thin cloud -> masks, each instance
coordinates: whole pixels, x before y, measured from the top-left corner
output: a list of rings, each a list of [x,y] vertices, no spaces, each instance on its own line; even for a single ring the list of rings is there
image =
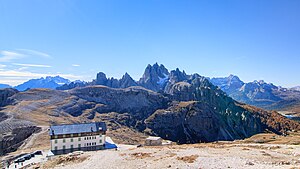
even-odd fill
[[[23,58],[27,55],[25,55],[21,53],[9,51],[1,51],[0,54],[1,55],[0,58],[0,62],[12,62],[10,61]]]
[[[21,67],[16,70],[20,71],[23,71],[29,68],[30,67]]]
[[[31,79],[44,77],[49,76],[55,76],[59,75],[60,76],[68,79],[73,80],[81,79],[83,77],[71,74],[52,73],[36,73],[27,71],[13,70],[0,70],[0,83],[4,83],[6,84],[13,85],[13,86],[24,82]]]
[[[0,65],[0,69],[2,69],[6,67],[7,67],[7,65],[1,64]]]
[[[16,49],[16,50],[26,54],[26,55],[30,55],[29,56],[31,55],[38,56],[45,58],[52,58],[49,54],[39,51],[28,49]]]
[[[6,51],[8,50],[0,51],[0,62],[11,62],[11,61],[33,56],[45,58],[52,58],[49,54],[42,52],[34,50],[26,49],[17,49],[13,51]]]
[[[81,65],[77,64],[72,64],[73,67],[79,67]]]
[[[48,68],[53,67],[49,65],[35,64],[27,64],[17,63],[13,63],[13,65],[27,67],[35,67],[44,68]]]

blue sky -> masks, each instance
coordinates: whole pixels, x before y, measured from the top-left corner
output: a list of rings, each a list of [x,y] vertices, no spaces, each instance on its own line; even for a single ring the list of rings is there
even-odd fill
[[[49,75],[61,75],[72,80],[79,79],[89,81],[95,77],[97,72],[102,71],[111,76],[119,78],[127,71],[136,81],[141,76],[147,64],[161,63],[170,69],[180,68],[189,73],[198,73],[204,76],[213,77],[227,76],[231,74],[237,75],[246,82],[260,79],[287,87],[300,85],[300,79],[298,75],[300,71],[300,0],[294,0],[241,0],[184,0],[180,1],[170,0],[49,0],[0,0],[0,83],[7,83],[15,85],[31,78],[36,78]]]

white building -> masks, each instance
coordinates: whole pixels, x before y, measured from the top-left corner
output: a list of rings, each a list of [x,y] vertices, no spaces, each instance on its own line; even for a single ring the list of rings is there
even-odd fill
[[[56,156],[56,154],[60,154],[69,153],[75,151],[82,151],[99,150],[104,148],[105,144],[106,124],[103,122],[93,122],[93,123],[71,124],[58,125],[54,125],[50,126],[50,133],[49,131],[51,146],[51,150]]]
[[[162,139],[160,137],[156,137],[150,136],[145,140],[145,145],[148,146],[161,146],[162,144]]]

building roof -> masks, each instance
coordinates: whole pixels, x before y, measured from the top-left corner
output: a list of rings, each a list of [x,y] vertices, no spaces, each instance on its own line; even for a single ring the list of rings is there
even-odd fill
[[[101,131],[105,131],[107,130],[105,122],[95,122],[91,123],[86,123],[72,124],[54,125],[50,126],[49,136],[56,135],[71,134],[80,133],[84,133]]]
[[[162,138],[160,137],[148,136],[150,137],[146,138],[146,140],[160,140]]]

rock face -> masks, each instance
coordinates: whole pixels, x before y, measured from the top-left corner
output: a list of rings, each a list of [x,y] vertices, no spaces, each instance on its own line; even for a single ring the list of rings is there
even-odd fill
[[[86,101],[96,103],[102,105],[96,107],[95,111],[99,113],[117,112],[122,113],[129,113],[137,120],[143,120],[151,114],[158,109],[166,107],[169,101],[167,98],[155,92],[139,87],[132,87],[124,89],[115,89],[103,86],[91,86],[93,87],[88,87],[72,90],[70,93]]]
[[[220,78],[212,78],[210,81],[216,86],[220,87],[224,92],[229,93],[237,92],[245,83],[238,78],[240,77],[233,75],[228,76],[230,77]]]
[[[167,82],[169,77],[169,73],[167,69],[163,66],[165,65],[158,65],[157,63],[152,66],[150,65],[147,66],[143,75],[140,79],[138,83],[139,83],[139,85],[151,90],[155,91],[159,91],[164,90],[164,88]]]
[[[253,82],[247,83],[241,87],[239,91],[244,95],[233,95],[237,97],[236,98],[242,102],[261,102],[262,105],[267,104],[271,104],[275,102],[281,101],[282,99],[274,94],[273,91],[278,90],[278,87],[272,84],[268,84],[263,81],[255,81]]]
[[[195,102],[192,101],[188,102],[182,102],[178,103],[171,107],[165,110],[158,110],[152,115],[146,119],[146,123],[148,130],[151,134],[155,134],[167,139],[181,143],[189,143],[208,142],[220,140],[230,140],[246,138],[263,131],[263,128],[259,119],[252,117],[251,113],[247,112],[247,111],[240,108],[239,112],[218,112],[208,105],[202,102]]]
[[[10,88],[6,89],[0,89],[0,107],[7,105],[11,103],[12,103],[13,100],[10,97],[17,93],[18,93],[18,91],[14,89]]]
[[[106,73],[101,72],[97,74],[97,76],[96,80],[95,80],[89,85],[101,85],[110,87],[115,88],[126,88],[132,86],[137,86],[137,84],[128,73],[125,73],[121,79],[107,78],[105,74]]]
[[[137,86],[138,85],[127,72],[126,72],[124,76],[119,80],[119,88],[125,88],[133,86]]]
[[[49,77],[37,79],[32,79],[19,85],[15,87],[14,88],[20,91],[24,91],[28,89],[38,88],[42,88],[55,89],[60,86],[70,83],[71,82],[67,79],[63,78],[59,76],[53,77],[47,76]]]
[[[10,152],[16,151],[18,147],[22,145],[25,139],[26,139],[32,135],[32,134],[41,130],[41,128],[34,126],[30,126],[28,127],[16,128],[12,130],[11,134],[5,135],[1,135],[0,138],[0,155],[3,155]]]

